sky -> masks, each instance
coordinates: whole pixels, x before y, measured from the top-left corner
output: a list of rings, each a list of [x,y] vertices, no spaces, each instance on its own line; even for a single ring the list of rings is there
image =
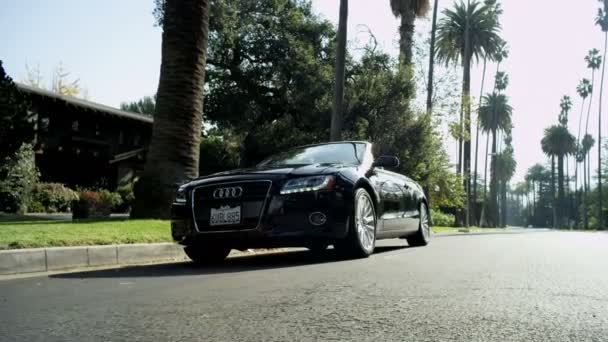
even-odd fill
[[[89,100],[117,107],[121,102],[134,100],[156,93],[160,67],[161,29],[154,26],[153,0],[4,0],[0,14],[0,59],[8,73],[17,81],[23,81],[27,77],[26,64],[31,69],[39,69],[46,83],[50,82],[54,68],[60,63],[85,87]],[[569,120],[571,132],[577,132],[581,106],[575,88],[582,77],[592,78],[583,59],[591,48],[603,49],[603,36],[593,22],[599,5],[598,0],[577,0],[577,6],[566,0],[503,1],[502,34],[510,47],[510,57],[502,67],[509,74],[510,84],[507,93],[514,108],[513,123],[513,139],[518,169],[514,180],[521,180],[529,166],[547,161],[539,146],[544,128],[557,123],[560,97],[570,94],[575,104]],[[356,48],[368,41],[361,25],[369,27],[384,50],[395,56],[398,52],[398,20],[393,17],[387,1],[385,6],[378,6],[379,0],[350,0],[348,34],[350,47]],[[312,0],[315,11],[332,22],[337,22],[339,0]],[[596,92],[588,131],[597,138],[597,106],[598,92]],[[472,87],[473,95],[479,93],[482,72],[479,64],[473,72]],[[417,22],[417,31],[427,34],[431,25],[428,18]],[[452,6],[452,0],[440,0],[440,9]],[[448,139],[446,149],[453,154],[454,142]],[[603,134],[607,136],[608,116],[605,116]],[[493,77],[495,66],[490,65],[487,77]],[[591,153],[595,161],[597,153],[597,145]],[[597,162],[591,163],[594,170]]]

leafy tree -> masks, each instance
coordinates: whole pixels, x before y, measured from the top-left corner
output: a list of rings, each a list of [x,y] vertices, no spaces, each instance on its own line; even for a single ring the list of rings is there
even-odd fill
[[[344,87],[345,79],[346,56],[347,34],[348,8],[348,0],[340,0],[340,12],[336,46],[335,78],[334,89],[334,100],[332,110],[332,117],[330,131],[330,141],[337,141],[341,140],[343,120],[342,116],[343,114]]]
[[[498,189],[498,178],[497,143],[497,132],[502,131],[509,130],[511,126],[511,122],[512,108],[509,103],[507,95],[494,93],[484,97],[482,103],[480,110],[480,124],[483,131],[492,135],[492,151],[490,193],[490,199],[488,207],[490,215],[488,221],[491,227],[498,225],[498,205],[497,201]]]
[[[139,114],[151,116],[153,115],[156,109],[156,97],[145,96],[141,99],[133,102],[124,102],[119,105],[121,110]]]
[[[223,129],[238,133],[241,142],[240,159],[241,166],[250,166],[272,152],[296,145],[328,140],[332,103],[332,86],[334,77],[335,47],[335,31],[330,22],[318,18],[313,12],[309,2],[276,0],[256,1],[218,0],[212,2],[207,73],[205,119]],[[350,58],[347,58],[347,83],[349,78]]]
[[[576,138],[569,132],[567,127],[563,125],[555,125],[546,129],[543,139],[541,141],[542,148],[545,153],[552,158],[552,169],[554,157],[557,157],[558,161],[558,183],[557,202],[555,208],[557,222],[554,223],[554,227],[561,226],[559,227],[564,227],[564,215],[565,211],[564,200],[564,158],[569,155],[574,154],[576,149]]]
[[[430,0],[390,0],[391,9],[395,17],[401,18],[401,24],[399,28],[400,38],[400,59],[404,65],[410,65],[412,62],[412,57],[413,37],[415,30],[415,21],[416,17],[424,17],[428,11],[430,4]]]
[[[198,177],[199,161],[200,136],[203,106],[202,92],[204,87],[209,20],[209,0],[167,0],[164,4],[162,47],[162,58],[153,132],[146,163],[142,177],[134,188],[135,200],[131,214],[132,217],[159,217],[166,218],[170,216],[170,205],[174,198],[175,184],[189,178]]]
[[[35,164],[35,156],[32,145],[26,143],[21,145],[17,151],[11,156],[4,159],[0,165],[0,212],[25,212],[27,209],[32,199],[32,194],[35,186],[38,181],[39,174]]]
[[[32,114],[28,112],[29,104],[24,95],[20,93],[10,76],[7,75],[2,65],[2,61],[0,61],[0,167],[7,158],[13,156],[16,151],[25,143],[33,142],[34,136],[34,119]]]
[[[444,11],[445,17],[438,26],[437,53],[439,60],[448,64],[462,62],[463,74],[462,112],[465,116],[460,119],[465,129],[466,134],[469,138],[471,133],[470,120],[471,109],[470,98],[471,75],[470,70],[473,59],[478,60],[481,56],[492,55],[497,49],[501,40],[498,34],[500,26],[493,12],[494,6],[490,5],[483,5],[477,1],[465,3],[461,1],[456,3],[454,9],[448,9]],[[470,140],[468,137],[464,142],[463,151],[464,173],[465,188],[467,192],[467,204],[471,196],[470,182],[471,150]],[[469,223],[469,205],[467,205],[466,216],[466,222]]]

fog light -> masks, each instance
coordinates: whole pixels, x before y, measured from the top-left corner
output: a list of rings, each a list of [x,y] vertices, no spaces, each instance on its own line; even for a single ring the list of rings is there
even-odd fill
[[[311,224],[316,226],[320,226],[324,225],[327,221],[327,218],[325,214],[320,212],[314,212],[309,215],[309,220]]]

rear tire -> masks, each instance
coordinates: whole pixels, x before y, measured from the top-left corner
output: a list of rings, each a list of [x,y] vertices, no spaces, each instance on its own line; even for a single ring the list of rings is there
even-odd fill
[[[184,251],[189,258],[196,264],[201,265],[217,263],[222,262],[227,257],[231,250],[231,248],[224,246],[216,246],[209,244],[195,244],[184,247]]]
[[[420,206],[420,217],[419,228],[415,235],[407,238],[408,244],[413,247],[417,247],[426,246],[430,242],[431,234],[431,230],[429,217],[428,212],[428,206],[423,202]]]
[[[334,248],[342,255],[351,258],[365,258],[370,256],[374,251],[376,239],[376,226],[377,220],[374,205],[370,195],[365,189],[360,188],[355,191],[354,211],[349,224],[349,230],[346,238],[334,244]]]

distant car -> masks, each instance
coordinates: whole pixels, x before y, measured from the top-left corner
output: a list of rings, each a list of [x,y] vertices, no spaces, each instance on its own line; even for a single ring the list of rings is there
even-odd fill
[[[386,170],[398,167],[399,161],[396,157],[382,156],[376,159],[372,153],[372,144],[365,142],[339,142],[298,147],[269,157],[253,168],[228,171],[197,179],[179,187],[172,209],[172,237],[185,247],[185,252],[193,261],[202,263],[223,260],[232,249],[288,247],[306,247],[314,251],[322,251],[332,244],[338,252],[350,257],[366,257],[373,253],[377,239],[405,238],[411,246],[426,246],[431,238],[430,219],[427,199],[421,187],[408,177]]]

